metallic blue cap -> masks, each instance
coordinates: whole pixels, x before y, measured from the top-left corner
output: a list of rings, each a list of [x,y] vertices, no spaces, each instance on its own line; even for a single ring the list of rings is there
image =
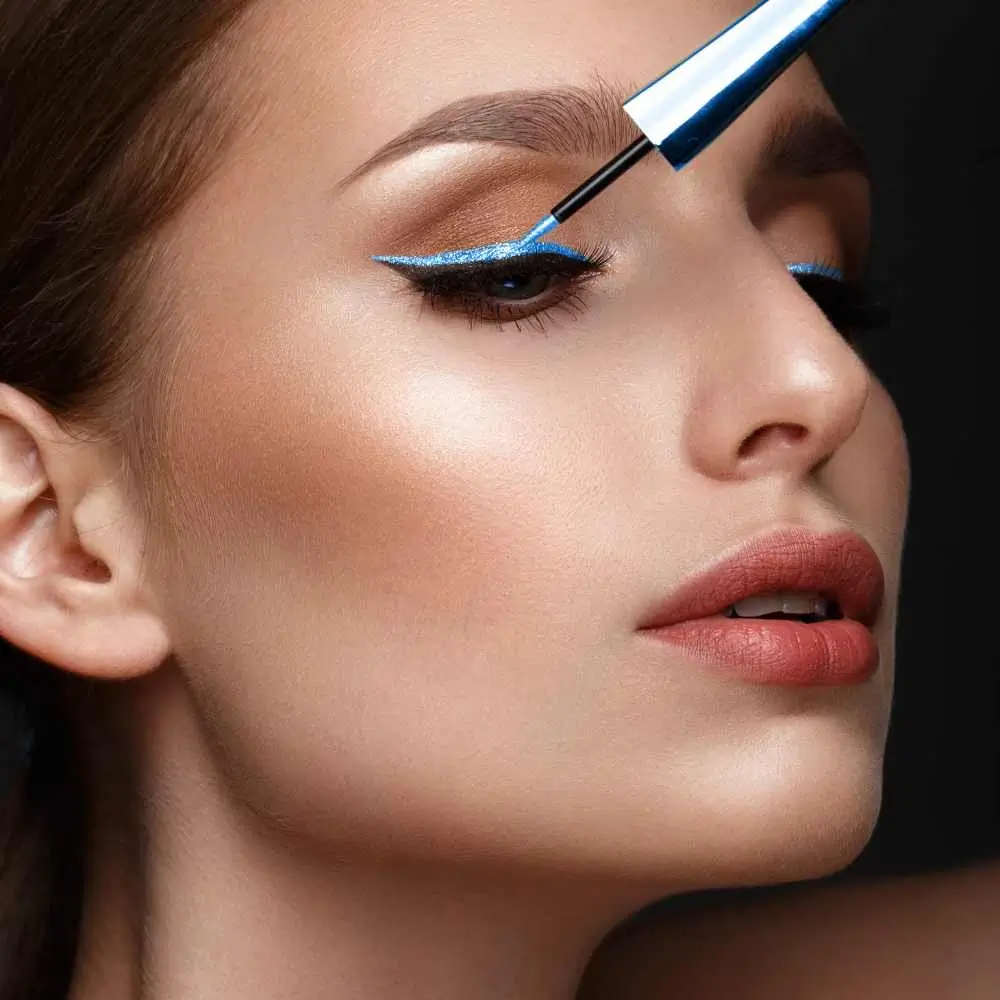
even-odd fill
[[[623,107],[638,127],[676,169],[686,165],[720,135],[800,55],[819,30],[851,0],[766,0],[671,70],[629,99]]]

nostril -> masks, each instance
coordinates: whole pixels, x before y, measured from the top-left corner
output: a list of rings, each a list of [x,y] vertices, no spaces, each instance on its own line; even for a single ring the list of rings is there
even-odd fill
[[[801,442],[806,436],[808,432],[801,424],[774,424],[760,428],[746,438],[740,447],[738,454],[741,459],[749,457],[759,448],[765,445],[780,446],[786,447]]]

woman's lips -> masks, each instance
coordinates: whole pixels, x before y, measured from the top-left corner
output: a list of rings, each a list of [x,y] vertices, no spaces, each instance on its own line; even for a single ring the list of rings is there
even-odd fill
[[[879,649],[871,630],[884,598],[884,574],[877,555],[861,537],[849,532],[824,535],[792,529],[753,539],[703,573],[688,580],[640,624],[641,631],[652,639],[684,649],[701,661],[724,668],[741,679],[760,684],[806,686],[853,684],[868,680],[879,667]],[[785,591],[816,592],[839,604],[844,618],[809,624],[797,621],[724,617],[729,607],[750,596]]]
[[[762,620],[710,617],[649,632],[651,637],[684,649],[703,662],[723,667],[743,680],[758,684],[800,686],[846,685],[864,682],[876,672],[879,664],[879,649],[872,633],[859,622],[848,620],[834,620],[813,624],[779,620]]]

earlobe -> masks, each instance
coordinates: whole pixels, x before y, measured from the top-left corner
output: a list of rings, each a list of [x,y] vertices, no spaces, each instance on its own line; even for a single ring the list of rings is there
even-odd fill
[[[71,438],[40,405],[8,386],[0,384],[0,635],[21,649],[58,668],[88,677],[121,680],[152,672],[170,653],[166,627],[156,612],[143,581],[141,525],[137,524],[117,477],[110,475],[103,447]]]

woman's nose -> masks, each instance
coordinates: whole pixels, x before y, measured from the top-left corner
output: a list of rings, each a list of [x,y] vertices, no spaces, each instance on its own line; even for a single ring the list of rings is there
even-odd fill
[[[744,272],[739,282],[726,282],[708,305],[718,335],[700,359],[683,433],[689,460],[702,474],[725,481],[775,475],[803,478],[837,451],[858,427],[871,385],[866,365],[789,272],[769,254],[757,265],[756,281]]]

